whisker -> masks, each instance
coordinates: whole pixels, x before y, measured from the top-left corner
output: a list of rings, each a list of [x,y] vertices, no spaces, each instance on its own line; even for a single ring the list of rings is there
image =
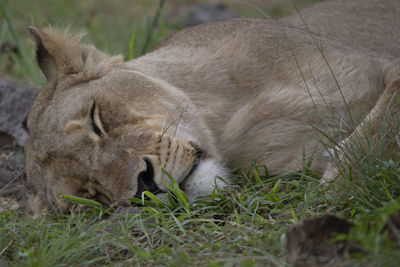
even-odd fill
[[[160,134],[163,135],[164,133],[164,129],[167,125],[168,119],[171,113],[171,110],[169,110],[167,114],[165,115],[167,116],[164,116],[163,120]]]
[[[173,132],[172,136],[175,136],[178,129],[180,125],[180,123],[182,119],[184,113],[186,109],[186,108],[187,107],[183,108],[178,119],[175,129],[174,134]]]
[[[167,132],[169,129],[179,118],[178,118],[174,120],[169,124],[167,126],[165,129],[165,130],[162,131],[161,134],[160,138],[162,138],[165,133],[167,133]],[[170,114],[167,114],[167,118],[166,121],[168,121],[168,117],[172,117],[174,116],[172,116],[175,111],[181,106],[179,105],[177,105],[175,109],[170,113],[172,113],[171,116],[168,115]]]

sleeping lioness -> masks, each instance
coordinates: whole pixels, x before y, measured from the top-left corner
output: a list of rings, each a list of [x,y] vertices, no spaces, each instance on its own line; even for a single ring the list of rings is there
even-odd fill
[[[386,117],[390,123],[398,110],[393,98],[400,89],[400,81],[395,79],[400,73],[400,21],[398,17],[400,4],[398,0],[340,0],[322,2],[278,21],[266,19],[238,19],[216,22],[182,30],[164,42],[152,52],[132,61],[124,62],[121,56],[109,56],[90,46],[80,44],[79,37],[51,29],[41,30],[34,27],[28,28],[35,40],[37,61],[48,81],[33,104],[28,120],[29,138],[27,149],[27,167],[28,181],[34,192],[30,202],[32,209],[37,212],[47,209],[65,212],[70,204],[60,196],[67,194],[94,199],[106,205],[127,205],[127,198],[139,196],[146,190],[161,196],[165,195],[171,182],[166,173],[173,177],[191,199],[211,193],[215,186],[224,187],[229,183],[231,170],[246,171],[252,159],[267,166],[271,175],[302,169],[305,161],[310,162],[311,168],[324,174],[323,180],[330,183],[339,173],[338,168],[329,162],[325,137],[329,135],[330,147],[335,147],[340,159],[351,164],[344,152],[350,141],[358,137],[363,145],[362,132],[374,137]],[[387,112],[387,108],[393,101],[392,112]]]

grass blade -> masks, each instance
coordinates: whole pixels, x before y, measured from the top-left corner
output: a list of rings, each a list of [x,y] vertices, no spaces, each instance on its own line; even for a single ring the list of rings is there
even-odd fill
[[[92,207],[97,209],[101,209],[103,208],[102,204],[94,200],[83,198],[71,195],[63,195],[62,198],[67,200],[75,204],[80,204],[86,206]]]

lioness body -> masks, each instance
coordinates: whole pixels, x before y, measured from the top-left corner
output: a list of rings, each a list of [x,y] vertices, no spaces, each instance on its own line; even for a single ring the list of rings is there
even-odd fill
[[[31,29],[38,44],[38,61],[50,82],[33,105],[28,124],[31,134],[28,149],[28,177],[35,190],[37,202],[54,204],[62,212],[68,205],[59,198],[64,193],[96,198],[108,203],[120,202],[154,185],[147,180],[150,168],[155,185],[163,191],[168,182],[160,170],[161,167],[170,172],[191,196],[210,193],[216,182],[215,175],[229,180],[225,168],[246,170],[252,158],[267,166],[271,174],[275,174],[301,169],[305,158],[314,158],[312,168],[322,172],[326,170],[328,161],[323,155],[326,149],[320,142],[319,130],[338,140],[351,134],[366,113],[374,107],[385,88],[400,73],[399,54],[399,26],[393,31],[395,44],[377,38],[380,29],[386,29],[385,20],[379,20],[382,10],[398,10],[399,4],[394,0],[383,1],[380,9],[376,9],[377,0],[370,1],[358,0],[358,5],[346,6],[346,1],[330,1],[315,6],[308,16],[312,18],[311,33],[292,16],[279,22],[257,19],[241,19],[218,22],[187,29],[176,34],[152,52],[138,59],[125,63],[104,55],[90,47],[83,47],[57,34]],[[344,29],[366,16],[374,23],[376,32],[363,33],[361,42],[351,42],[352,35],[341,35],[339,28],[327,29],[337,21],[347,7],[353,18],[346,17],[342,25]],[[325,6],[329,6],[337,17],[324,13]],[[347,30],[357,38],[358,31]],[[367,44],[368,36],[376,42]]]
[[[345,137],[353,131],[360,117],[352,123],[345,105],[350,107],[352,113],[362,116],[372,108],[385,87],[400,71],[398,64],[400,53],[392,42],[388,43],[377,34],[369,33],[374,36],[374,43],[365,43],[360,52],[361,40],[354,47],[351,40],[334,39],[341,37],[340,32],[330,31],[329,40],[323,39],[325,28],[320,29],[322,36],[311,34],[303,29],[304,25],[299,28],[289,28],[275,21],[263,20],[240,19],[209,24],[181,31],[155,51],[129,63],[129,67],[153,77],[158,77],[183,90],[197,106],[198,110],[215,137],[217,149],[230,167],[246,170],[251,159],[256,159],[258,163],[266,165],[273,174],[302,169],[303,151],[307,156],[315,158],[315,168],[324,171],[326,160],[322,155],[325,149],[318,140],[315,127],[332,136],[341,123],[342,133],[335,132],[336,137]],[[347,13],[359,12],[365,1],[358,1],[360,5],[352,4],[353,10],[348,10],[349,5],[335,0],[334,6],[336,10],[342,4]],[[335,25],[337,18],[331,16],[330,22],[322,15],[316,24],[323,18],[325,25]],[[374,4],[370,0],[366,8],[372,15],[381,11],[373,8]],[[390,49],[384,54],[381,43],[387,44]],[[353,32],[354,36],[347,36],[357,40],[358,32]],[[379,30],[387,28],[385,24],[379,24]],[[390,8],[390,2],[386,1],[385,9]],[[296,18],[287,18],[292,24]],[[363,24],[367,31],[370,25]],[[307,16],[314,18],[310,11]],[[345,40],[347,46],[342,45]],[[346,24],[341,26],[346,29]]]

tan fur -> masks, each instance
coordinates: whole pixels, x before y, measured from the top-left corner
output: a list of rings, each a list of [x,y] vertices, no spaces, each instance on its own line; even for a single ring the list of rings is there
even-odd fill
[[[61,34],[30,28],[37,43],[39,63],[49,82],[36,99],[28,120],[30,135],[27,151],[27,163],[28,179],[35,192],[35,210],[53,206],[63,213],[69,204],[61,199],[61,195],[68,194],[94,198],[108,204],[123,203],[138,192],[138,175],[147,169],[144,157],[153,164],[155,183],[164,191],[169,179],[159,171],[163,167],[181,184],[191,198],[211,192],[216,183],[221,187],[224,183],[214,177],[228,179],[226,167],[246,171],[252,159],[267,166],[271,175],[301,169],[309,157],[313,159],[311,168],[326,173],[327,180],[336,175],[334,168],[329,169],[328,159],[323,156],[326,149],[320,142],[323,136],[319,130],[338,141],[350,135],[364,116],[372,109],[374,114],[383,114],[388,102],[377,98],[386,98],[399,90],[397,82],[391,83],[399,73],[400,21],[390,12],[399,8],[398,0],[354,0],[351,5],[345,0],[323,2],[302,11],[307,27],[296,14],[278,21],[255,19],[238,19],[207,24],[178,32],[152,52],[135,60],[123,63],[120,57],[109,57],[90,46],[83,46]],[[191,175],[187,176],[196,160],[196,145],[207,152]],[[379,125],[379,115],[369,115],[366,120]],[[94,132],[92,119],[101,133],[101,137]],[[386,9],[388,17],[382,15]]]

